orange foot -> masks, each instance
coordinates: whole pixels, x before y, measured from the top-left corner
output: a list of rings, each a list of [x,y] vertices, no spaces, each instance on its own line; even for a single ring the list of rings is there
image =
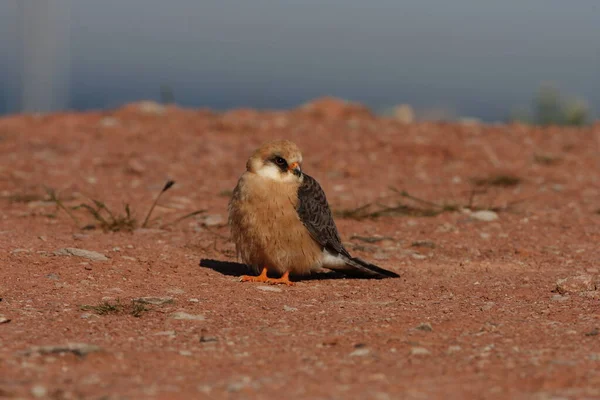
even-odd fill
[[[267,268],[263,266],[263,269],[260,275],[256,276],[243,275],[239,278],[241,282],[260,282],[272,284],[285,284],[289,286],[293,286],[295,284],[289,280],[289,272],[284,273],[281,278],[268,278],[267,273]]]
[[[289,280],[289,272],[285,272],[281,278],[269,278],[267,279],[267,283],[272,284],[284,284],[288,286],[292,286],[295,284]]]

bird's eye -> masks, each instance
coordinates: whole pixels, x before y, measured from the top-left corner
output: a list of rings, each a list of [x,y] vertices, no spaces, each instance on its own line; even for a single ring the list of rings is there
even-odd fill
[[[275,163],[280,166],[282,166],[286,165],[286,161],[281,157],[276,157],[275,159]]]

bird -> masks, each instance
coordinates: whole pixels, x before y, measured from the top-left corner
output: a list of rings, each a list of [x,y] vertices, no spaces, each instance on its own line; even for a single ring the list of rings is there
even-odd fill
[[[325,269],[343,273],[343,275],[370,278],[399,278],[398,274],[352,256],[343,245],[324,191],[318,182],[302,170],[303,156],[297,145],[289,140],[281,139],[266,142],[253,152],[246,163],[246,169],[238,180],[229,202],[228,222],[238,258],[258,275],[241,275],[240,280],[246,282],[262,282],[272,284],[294,285],[289,274],[302,276]],[[280,278],[272,278],[273,273]]]

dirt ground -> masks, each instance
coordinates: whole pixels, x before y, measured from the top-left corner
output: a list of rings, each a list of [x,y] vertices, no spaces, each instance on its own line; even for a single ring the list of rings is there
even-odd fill
[[[460,399],[475,398],[548,399],[600,399],[600,124],[584,128],[536,128],[523,125],[486,125],[473,122],[403,124],[390,118],[377,118],[362,106],[321,98],[291,111],[236,110],[222,113],[141,102],[111,111],[10,116],[0,119],[0,398],[101,399]],[[244,267],[236,263],[226,224],[228,198],[253,148],[274,137],[294,140],[304,152],[304,170],[321,183],[336,214],[339,231],[351,253],[399,273],[401,278],[378,280],[350,279],[328,274],[298,281],[292,288],[237,281]],[[152,203],[169,178],[177,183],[161,197],[148,225],[141,226]],[[102,210],[105,225],[92,215],[98,205],[93,200],[104,203],[115,215],[116,223]],[[206,211],[177,222],[177,218],[198,210]],[[127,203],[136,221],[124,217]],[[90,208],[71,209],[85,202]]]

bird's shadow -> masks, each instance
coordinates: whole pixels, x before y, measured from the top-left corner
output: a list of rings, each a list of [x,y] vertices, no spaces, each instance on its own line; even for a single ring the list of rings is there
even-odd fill
[[[250,267],[245,264],[235,262],[206,259],[201,259],[199,265],[205,268],[211,269],[223,275],[232,276],[239,276],[247,274],[253,275],[257,274]],[[315,280],[338,279],[362,279],[359,277],[350,276],[332,271],[330,272],[324,272],[314,273],[310,275],[305,275],[301,276],[295,275],[290,275],[295,280]]]

